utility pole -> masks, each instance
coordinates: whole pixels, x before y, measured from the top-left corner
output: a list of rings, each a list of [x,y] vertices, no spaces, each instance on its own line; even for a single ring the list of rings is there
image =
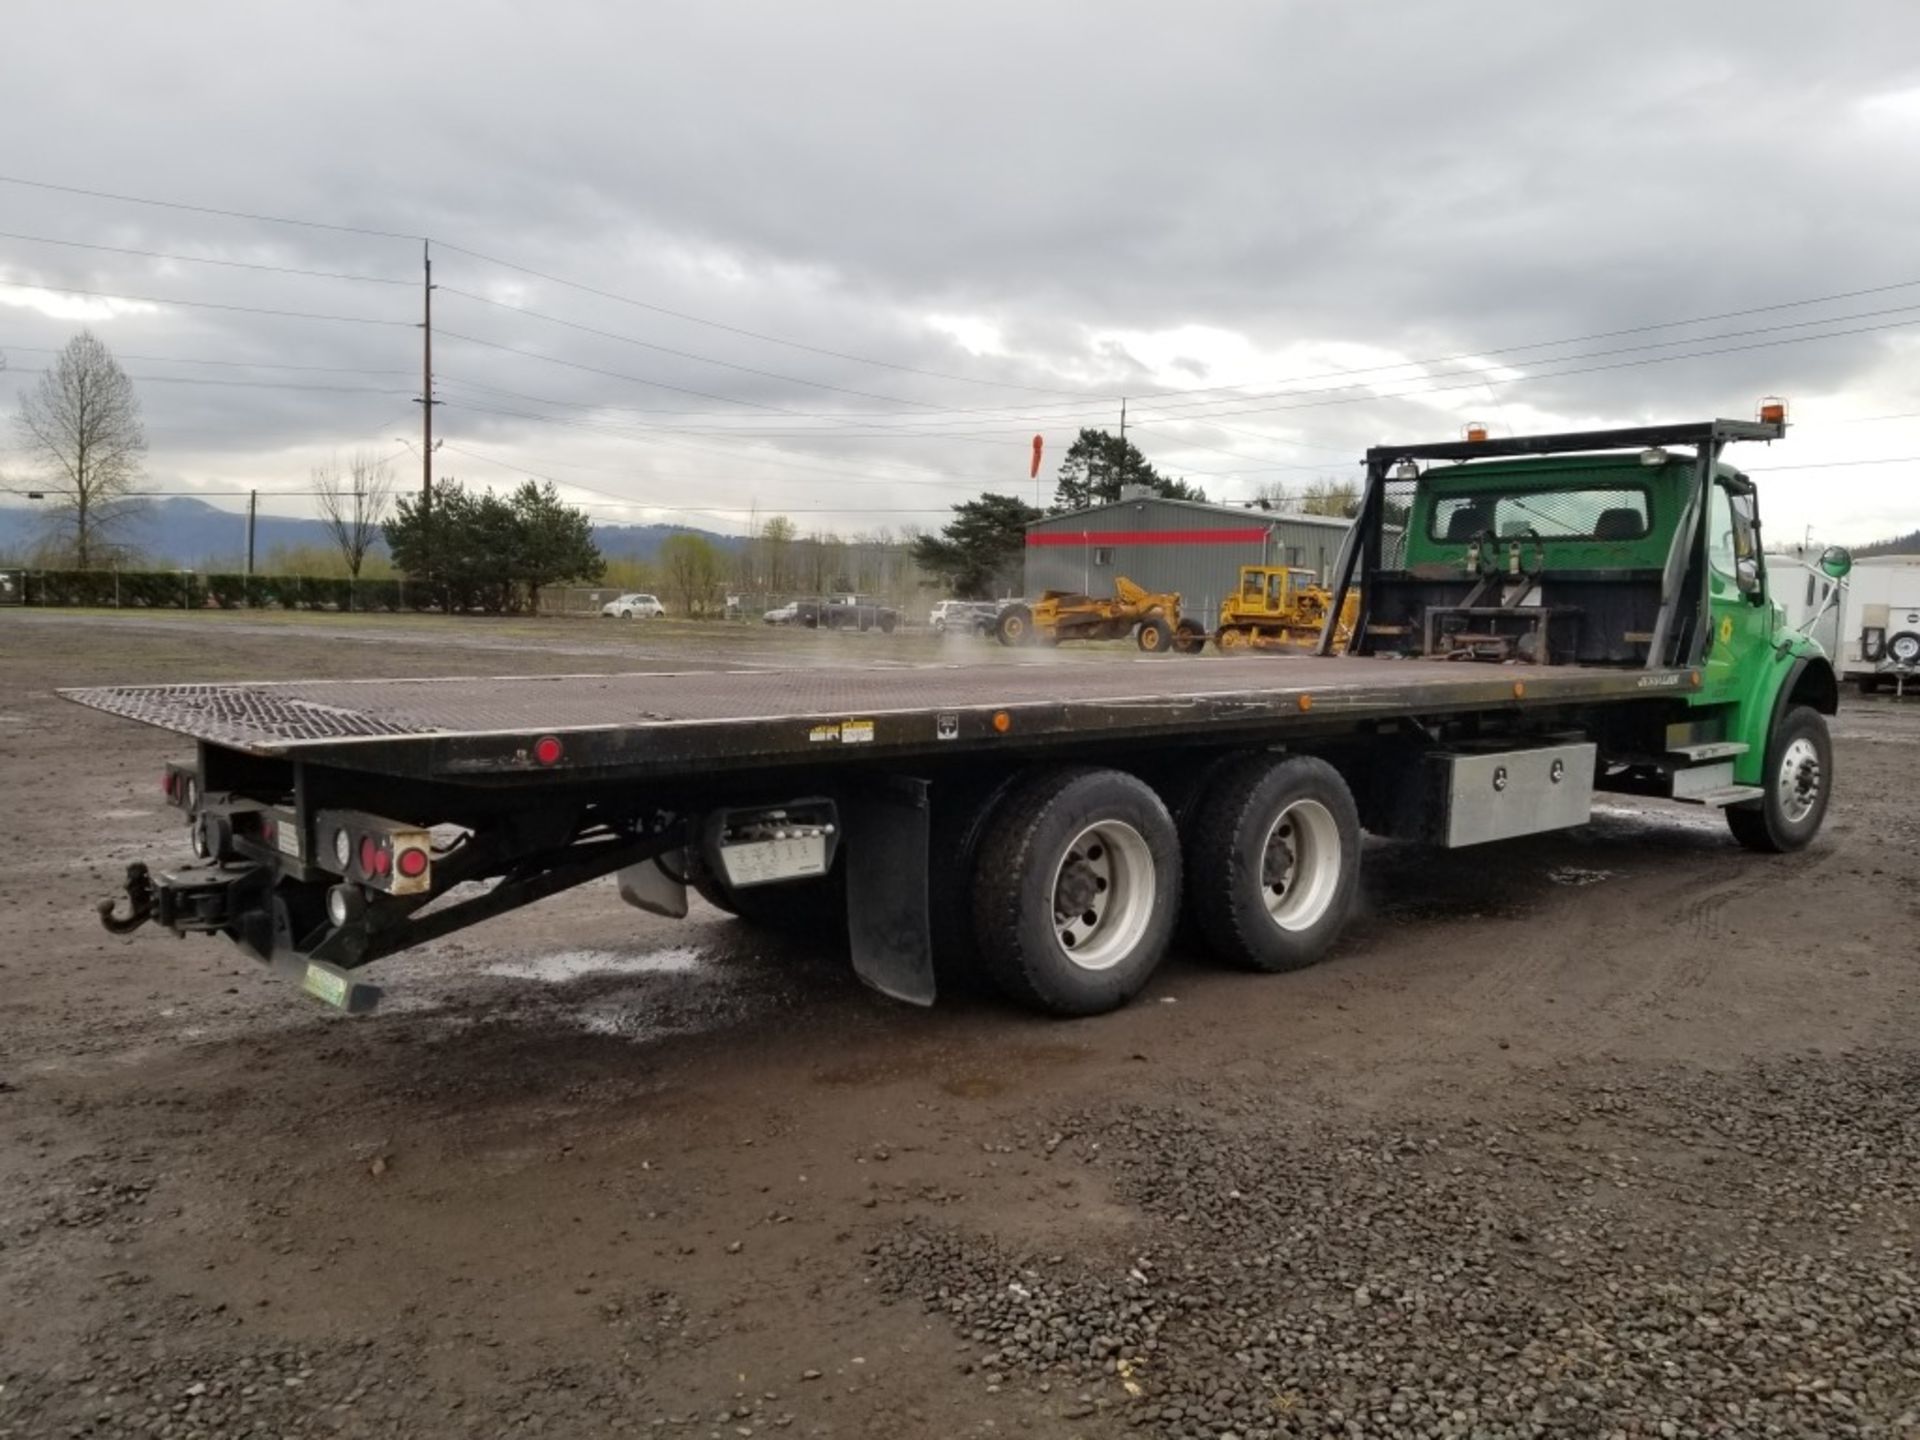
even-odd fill
[[[433,290],[430,241],[423,239],[423,393],[419,401],[423,406],[422,475],[422,543],[424,578],[431,585],[432,547],[432,456],[434,452],[432,414],[436,402],[433,396],[432,341],[432,314],[431,299]]]
[[[257,490],[250,490],[246,524],[246,554],[245,575],[250,579],[254,573],[256,522]]]
[[[1120,416],[1119,439],[1119,448],[1116,460],[1116,472],[1114,490],[1116,501],[1121,497],[1121,491],[1124,484],[1124,460],[1126,451],[1127,399],[1123,395]]]

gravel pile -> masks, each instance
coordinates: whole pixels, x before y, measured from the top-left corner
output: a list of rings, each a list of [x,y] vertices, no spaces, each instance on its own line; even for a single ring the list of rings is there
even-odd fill
[[[1501,1123],[1449,1120],[1376,1128],[1274,1120],[1272,1103],[1220,1086],[1161,1109],[1056,1117],[1053,1135],[1023,1137],[1015,1148],[1137,1209],[1141,1222],[1100,1253],[1021,1254],[978,1235],[908,1225],[873,1251],[883,1285],[950,1317],[984,1386],[1031,1388],[1037,1408],[1096,1417],[1095,1427],[1216,1440],[1297,1435],[1515,1436],[1912,1435],[1920,1432],[1920,1292],[1912,1249],[1920,1171],[1920,1062],[1905,1056],[1790,1062],[1734,1076],[1663,1074],[1587,1083],[1541,1080],[1523,1123],[1508,1102]]]

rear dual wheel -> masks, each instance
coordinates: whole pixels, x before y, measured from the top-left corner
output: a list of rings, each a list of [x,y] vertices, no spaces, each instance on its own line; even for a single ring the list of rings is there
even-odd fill
[[[999,803],[981,833],[972,881],[972,926],[986,971],[1007,998],[1054,1015],[1081,1017],[1122,1006],[1144,985],[1164,956],[1178,911],[1181,860],[1175,824],[1157,794],[1141,780],[1119,771],[1076,767],[1046,771],[1018,785]]]
[[[1314,757],[1257,755],[1227,766],[1211,782],[1186,833],[1186,901],[1199,931],[1216,956],[1240,967],[1270,973],[1302,968],[1322,958],[1350,919],[1357,894],[1361,842],[1357,808],[1343,779],[1329,764]]]
[[[1160,792],[1128,773],[1077,767],[1046,771],[1016,782],[1003,796],[983,803],[970,867],[972,900],[971,923],[967,947],[1006,998],[1056,1016],[1084,1016],[1118,1008],[1140,991],[1164,957],[1183,904],[1195,932],[1218,957],[1243,968],[1270,973],[1301,968],[1323,958],[1349,921],[1357,898],[1361,838],[1356,806],[1340,774],[1319,758],[1260,754],[1225,760],[1171,793],[1182,817],[1176,822]]]

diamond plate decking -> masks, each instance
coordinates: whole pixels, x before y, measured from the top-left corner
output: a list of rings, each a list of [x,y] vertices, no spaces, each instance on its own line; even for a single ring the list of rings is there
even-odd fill
[[[807,726],[859,717],[877,724],[860,735],[866,756],[936,740],[994,738],[987,728],[993,711],[1010,712],[1012,740],[1083,733],[1090,739],[1181,733],[1209,724],[1254,725],[1334,712],[1387,714],[1514,704],[1524,691],[1530,702],[1616,700],[1691,688],[1686,672],[1429,662],[1347,657],[1208,656],[946,666],[364,680],[111,687],[61,691],[77,703],[210,743],[263,755],[318,756],[375,769],[395,768],[388,755],[415,751],[405,770],[448,774],[517,769],[529,736],[587,734],[568,757],[640,769],[711,757],[805,753],[821,737]],[[830,751],[851,759],[854,753],[838,743]]]

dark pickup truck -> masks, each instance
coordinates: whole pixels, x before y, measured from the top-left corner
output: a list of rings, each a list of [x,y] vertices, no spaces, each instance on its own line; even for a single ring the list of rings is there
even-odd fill
[[[876,627],[885,633],[891,633],[898,625],[900,616],[898,611],[867,596],[847,594],[828,597],[821,613],[821,623],[830,628],[856,628],[863,632]]]

